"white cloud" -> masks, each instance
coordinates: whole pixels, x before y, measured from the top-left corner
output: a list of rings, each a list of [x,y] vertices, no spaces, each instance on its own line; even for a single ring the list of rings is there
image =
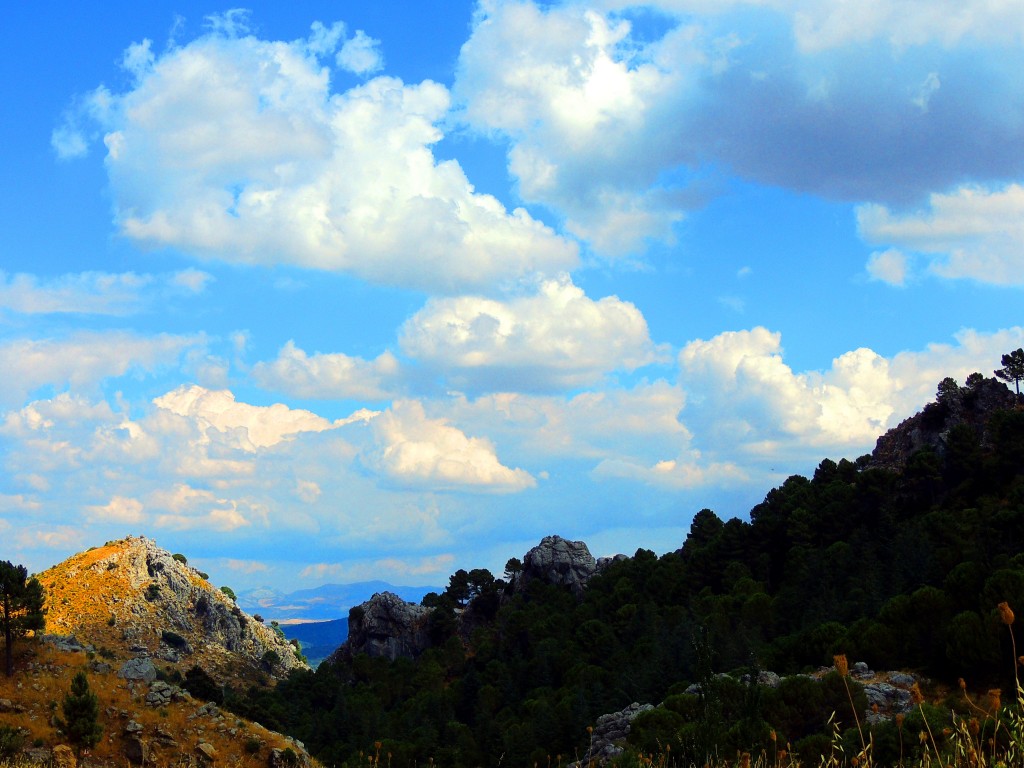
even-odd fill
[[[855,349],[836,358],[828,370],[797,373],[784,363],[780,335],[761,327],[746,331],[723,333],[707,341],[693,341],[680,352],[680,380],[689,397],[681,416],[710,462],[718,456],[745,454],[750,458],[806,454],[809,460],[824,446],[839,451],[869,449],[881,434],[934,399],[937,383],[948,375],[960,380],[1024,340],[1024,329],[1013,328],[986,335],[969,329],[956,334],[955,344],[934,344],[921,351],[905,351],[887,359],[868,349]]]
[[[398,483],[440,490],[455,489],[500,492],[514,492],[535,486],[535,481],[529,473],[521,469],[510,469],[501,464],[490,441],[485,438],[469,437],[457,428],[449,425],[444,419],[431,419],[426,416],[422,404],[415,401],[399,401],[372,422],[378,447],[367,459],[373,467]]]
[[[158,515],[154,523],[157,528],[165,528],[178,531],[203,530],[210,530],[224,533],[247,527],[253,524],[233,504],[228,507],[210,510],[201,516],[167,515]]]
[[[975,187],[961,187],[951,194],[932,194],[927,210],[901,214],[880,205],[863,205],[856,210],[860,234],[867,242],[890,245],[922,254],[929,258],[931,271],[946,278],[969,278],[982,282],[1009,285],[1024,284],[1024,195],[1024,185],[1012,184],[998,191]]]
[[[191,269],[165,276],[137,275],[131,272],[118,274],[91,272],[64,275],[44,280],[34,275],[23,273],[8,275],[0,270],[0,309],[23,314],[75,313],[122,316],[135,313],[174,290],[200,293],[212,276],[198,270]]]
[[[382,54],[380,50],[380,41],[369,37],[362,30],[358,30],[353,38],[346,40],[337,54],[336,61],[339,67],[357,74],[367,74],[382,70],[384,63]]]
[[[734,462],[702,463],[700,452],[692,452],[674,459],[665,459],[648,466],[621,459],[606,459],[595,468],[592,474],[596,479],[625,479],[651,486],[680,490],[687,490],[705,487],[744,484],[750,481],[748,474]]]
[[[181,387],[153,400],[156,406],[194,421],[201,433],[209,440],[209,430],[213,429],[225,435],[229,435],[234,446],[248,452],[270,447],[304,432],[320,432],[334,427],[331,422],[308,411],[290,408],[280,403],[269,406],[255,406],[238,402],[229,390],[211,391],[195,385]]]
[[[437,125],[449,110],[448,90],[432,81],[412,86],[384,76],[342,93],[331,93],[328,70],[319,61],[342,37],[320,24],[308,40],[285,43],[240,36],[240,20],[220,17],[211,34],[157,56],[129,93],[109,95],[110,109],[81,110],[102,123],[118,225],[123,233],[142,244],[177,247],[203,257],[243,263],[282,264],[349,272],[373,281],[444,291],[460,290],[543,270],[565,269],[577,263],[577,248],[521,209],[509,212],[494,197],[476,193],[456,161],[436,162],[430,147],[443,137]],[[373,42],[356,35],[343,59],[355,66],[372,67]]]
[[[300,479],[296,481],[295,494],[299,499],[308,504],[313,504],[317,502],[322,494],[322,490],[318,483],[312,481]]]
[[[252,375],[262,387],[284,392],[296,397],[326,399],[351,398],[365,400],[381,400],[390,397],[400,373],[400,364],[393,354],[386,351],[371,362],[341,353],[319,353],[308,355],[290,340],[279,352],[278,357],[272,362],[255,364]]]
[[[252,560],[245,560],[229,558],[221,561],[225,567],[231,570],[245,574],[264,573],[269,571],[269,567],[266,563]]]
[[[598,7],[624,13],[603,13],[576,3],[556,4],[511,1],[480,3],[471,37],[461,51],[454,92],[472,129],[507,140],[509,168],[524,199],[546,205],[564,218],[565,227],[602,253],[612,256],[641,249],[645,238],[670,239],[674,223],[723,187],[724,176],[840,199],[904,204],[968,179],[1003,181],[1024,176],[1024,128],[1016,117],[1024,91],[1015,73],[1020,44],[1019,3],[871,2],[657,2],[643,5],[670,14],[632,30],[629,19],[645,15],[635,3],[605,2]],[[908,45],[923,46],[920,55],[903,55]]]
[[[903,286],[906,281],[909,266],[907,256],[899,250],[891,248],[884,251],[873,253],[869,259],[866,269],[872,278],[897,286]]]
[[[503,301],[471,296],[432,300],[401,327],[400,344],[406,354],[433,369],[443,371],[450,386],[473,391],[531,391],[572,388],[596,382],[614,370],[634,370],[658,359],[658,351],[649,338],[647,325],[640,311],[632,304],[612,296],[593,301],[567,277],[542,281],[534,294]]]
[[[138,499],[114,496],[108,504],[101,506],[92,506],[87,508],[89,512],[87,519],[91,522],[138,523],[144,520],[143,510],[144,506]]]
[[[185,350],[199,346],[204,340],[200,337],[187,337],[164,334],[153,337],[145,337],[122,331],[100,332],[81,331],[63,339],[16,339],[0,343],[0,368],[6,374],[0,386],[0,404],[19,405],[35,390],[46,385],[59,389],[70,387],[80,390],[88,390],[104,379],[119,377],[131,372],[151,373],[162,367],[174,365]]]

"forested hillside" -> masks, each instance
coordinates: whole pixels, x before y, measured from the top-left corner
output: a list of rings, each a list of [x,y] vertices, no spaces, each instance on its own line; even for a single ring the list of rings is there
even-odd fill
[[[829,714],[844,711],[844,730],[853,727],[847,696],[835,673],[819,681],[794,676],[773,689],[738,682],[744,672],[768,669],[786,675],[831,665],[835,653],[880,669],[910,669],[935,681],[933,696],[962,676],[972,688],[1014,690],[1011,639],[995,608],[1000,601],[1024,609],[1024,409],[1020,397],[997,381],[973,375],[964,387],[945,379],[935,402],[881,439],[875,453],[852,462],[823,460],[810,478],[792,476],[742,518],[724,520],[711,509],[698,512],[680,549],[660,557],[644,550],[606,565],[578,596],[565,587],[534,580],[520,590],[511,588],[520,563],[511,560],[505,581],[474,570],[468,593],[464,571],[444,594],[428,596],[430,647],[417,657],[392,660],[340,652],[314,672],[297,672],[275,689],[254,690],[233,703],[246,714],[299,738],[327,763],[358,762],[360,755],[391,754],[393,764],[524,765],[567,762],[586,752],[589,726],[600,716],[636,702],[666,705],[639,718],[631,738],[638,744],[693,752],[767,748],[772,735],[809,759],[827,747]],[[892,722],[877,725],[878,754],[895,749],[896,727]],[[702,682],[704,696],[683,693],[692,682]],[[714,678],[714,673],[733,671],[736,679]]]

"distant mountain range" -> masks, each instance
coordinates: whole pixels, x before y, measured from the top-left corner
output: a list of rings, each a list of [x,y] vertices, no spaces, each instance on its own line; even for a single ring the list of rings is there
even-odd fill
[[[375,593],[389,591],[410,602],[419,603],[428,592],[443,592],[444,587],[424,586],[395,586],[383,581],[375,580],[348,584],[327,584],[314,588],[284,593],[269,587],[264,587],[238,592],[237,605],[249,614],[261,614],[266,621],[276,620],[284,625],[299,622],[324,621],[338,619],[347,619],[349,609],[366,601]]]

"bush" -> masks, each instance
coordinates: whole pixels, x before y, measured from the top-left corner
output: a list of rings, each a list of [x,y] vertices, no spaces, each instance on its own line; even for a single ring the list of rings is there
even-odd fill
[[[4,761],[13,760],[23,747],[25,742],[25,737],[19,728],[4,725],[0,725],[0,761]]]
[[[260,751],[261,747],[260,741],[255,737],[249,737],[244,744],[244,748],[246,753],[254,755]]]
[[[91,747],[98,743],[103,730],[98,721],[99,709],[97,696],[90,690],[87,677],[84,671],[79,671],[72,680],[70,692],[66,695],[62,704],[63,718],[60,723],[61,728],[66,732],[69,740],[80,746]]]
[[[220,589],[221,592],[231,600],[234,602],[238,601],[236,595],[232,589],[228,586],[222,586]]]
[[[146,587],[145,598],[149,601],[154,601],[158,599],[160,595],[160,587],[156,582],[152,582]]]
[[[172,554],[172,559],[181,563],[187,566],[187,559],[184,555],[179,553]]]

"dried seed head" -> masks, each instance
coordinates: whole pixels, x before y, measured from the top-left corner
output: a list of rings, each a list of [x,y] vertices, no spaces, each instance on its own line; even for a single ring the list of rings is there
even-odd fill
[[[918,705],[924,703],[924,698],[919,686],[919,685],[916,681],[910,689],[911,697],[913,703]]]
[[[988,711],[994,714],[1001,708],[1001,689],[996,688],[988,690]]]
[[[849,670],[847,658],[844,654],[834,655],[834,665],[839,674],[844,677],[848,675]]]
[[[902,713],[898,713],[895,717],[896,724],[899,729],[902,729],[903,724],[906,716]]]
[[[920,731],[919,734],[919,742],[924,745],[927,741],[927,733],[924,731]]]
[[[967,686],[966,682],[963,677],[959,678],[958,679],[958,685],[961,690],[966,690]]]
[[[879,712],[879,707],[877,703],[873,703],[871,706],[872,712],[876,714]]]
[[[976,737],[980,731],[980,721],[975,717],[973,717],[968,720],[967,727],[968,731],[971,735]]]
[[[1000,615],[1001,621],[1008,626],[1012,625],[1015,619],[1014,614],[1006,601],[999,603],[997,607]]]
[[[770,739],[773,743],[777,741],[777,735],[776,731],[772,728],[769,735]]]

